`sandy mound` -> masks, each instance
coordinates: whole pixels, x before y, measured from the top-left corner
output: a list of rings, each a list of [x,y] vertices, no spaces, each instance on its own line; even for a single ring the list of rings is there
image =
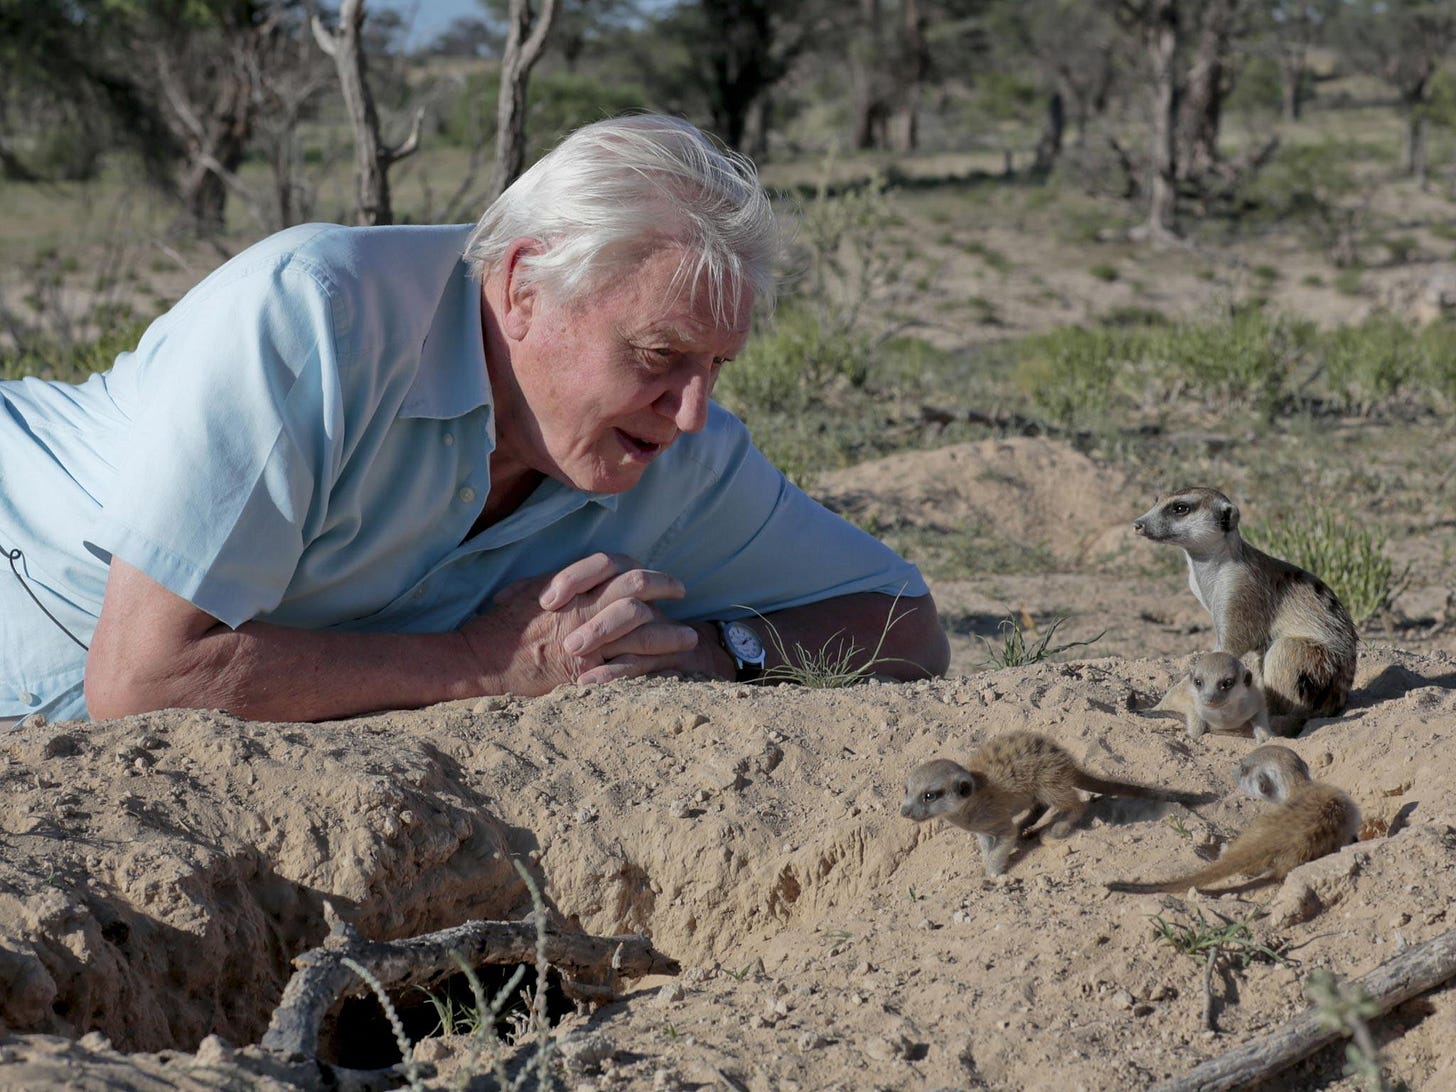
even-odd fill
[[[1142,509],[1113,473],[1063,442],[1039,438],[1017,437],[953,445],[936,450],[891,456],[817,477],[814,494],[825,504],[861,524],[882,527],[912,527],[952,533],[966,527],[992,527],[999,538],[1046,548],[1057,562],[1074,563],[1097,559],[1131,539],[1130,522]]]
[[[895,811],[907,767],[931,755],[961,756],[992,734],[1021,727],[1048,733],[1107,776],[1193,788],[1224,787],[1248,739],[1186,740],[1178,723],[1126,713],[1127,699],[1168,685],[1171,662],[1111,660],[1041,665],[917,684],[822,692],[657,680],[596,689],[565,688],[538,700],[493,699],[317,726],[248,724],[220,714],[170,713],[87,726],[34,728],[7,741],[0,910],[4,1019],[11,1032],[103,1033],[77,1045],[28,1034],[0,1042],[0,1088],[221,1088],[228,1049],[211,1039],[201,1054],[120,1058],[118,1051],[196,1048],[210,1030],[237,1045],[257,1040],[293,955],[320,939],[325,896],[368,936],[402,936],[482,916],[515,916],[523,903],[505,853],[533,858],[556,909],[593,933],[645,931],[688,968],[681,982],[647,983],[629,1001],[568,1022],[574,1036],[596,1036],[576,1075],[604,1087],[681,1087],[728,1078],[750,1088],[909,1087],[1075,1088],[1145,1087],[1301,1011],[1300,979],[1317,965],[1353,976],[1448,928],[1456,847],[1456,748],[1441,746],[1456,724],[1456,660],[1375,650],[1363,655],[1352,710],[1290,742],[1320,777],[1343,787],[1390,832],[1298,870],[1282,884],[1224,898],[1109,895],[1105,879],[1169,875],[1197,864],[1192,844],[1239,829],[1261,806],[1234,794],[1198,809],[1101,801],[1070,840],[1029,845],[999,881],[984,878],[973,838],[951,828],[905,822]],[[1289,945],[1297,967],[1254,963],[1218,987],[1220,1040],[1201,1029],[1203,966],[1155,937],[1149,915],[1185,922],[1193,910],[1242,918],[1259,907],[1258,936]],[[1413,1087],[1431,1087],[1456,1028],[1456,1004],[1441,992],[1405,1005],[1379,1026],[1390,1066]],[[1288,1077],[1285,1088],[1328,1087],[1342,1060],[1330,1052]]]

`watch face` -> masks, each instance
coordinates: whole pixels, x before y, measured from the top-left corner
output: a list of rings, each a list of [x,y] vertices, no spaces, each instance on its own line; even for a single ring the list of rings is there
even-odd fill
[[[748,664],[762,664],[765,659],[765,650],[757,634],[743,622],[733,621],[724,624],[722,631],[724,639],[730,650],[738,659]]]

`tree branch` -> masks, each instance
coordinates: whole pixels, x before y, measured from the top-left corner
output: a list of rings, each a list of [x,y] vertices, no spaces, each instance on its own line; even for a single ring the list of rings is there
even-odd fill
[[[1245,1087],[1281,1071],[1339,1038],[1344,1032],[1328,1029],[1320,1022],[1317,1009],[1311,1008],[1274,1032],[1199,1065],[1184,1076],[1159,1085],[1153,1092],[1214,1092]],[[1451,930],[1395,956],[1358,981],[1357,987],[1376,1004],[1381,1014],[1411,998],[1441,985],[1456,974],[1456,930]]]

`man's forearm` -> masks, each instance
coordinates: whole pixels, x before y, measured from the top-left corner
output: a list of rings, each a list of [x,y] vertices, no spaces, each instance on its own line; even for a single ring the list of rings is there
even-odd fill
[[[169,657],[113,662],[94,672],[88,662],[87,701],[92,717],[108,717],[168,707],[219,708],[250,720],[317,721],[393,708],[410,708],[483,693],[482,669],[460,634],[359,634],[307,631],[251,621],[234,631],[219,624]],[[171,660],[165,672],[155,669]]]
[[[748,621],[762,635],[767,655],[766,669],[807,667],[825,662],[906,680],[944,674],[949,662],[949,647],[931,596],[898,599],[874,592],[840,597],[782,611]]]

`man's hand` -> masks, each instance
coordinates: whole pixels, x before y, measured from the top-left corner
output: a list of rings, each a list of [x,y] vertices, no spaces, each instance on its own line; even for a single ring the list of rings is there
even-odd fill
[[[528,578],[505,587],[494,597],[492,609],[460,630],[483,665],[498,661],[488,644],[490,634],[519,634],[507,663],[492,665],[509,691],[520,693],[543,693],[566,681],[585,685],[668,671],[716,672],[712,648],[699,649],[699,631],[693,626],[670,621],[655,603],[684,597],[683,583],[669,574],[644,568],[627,555],[598,553],[575,562],[553,575]]]

